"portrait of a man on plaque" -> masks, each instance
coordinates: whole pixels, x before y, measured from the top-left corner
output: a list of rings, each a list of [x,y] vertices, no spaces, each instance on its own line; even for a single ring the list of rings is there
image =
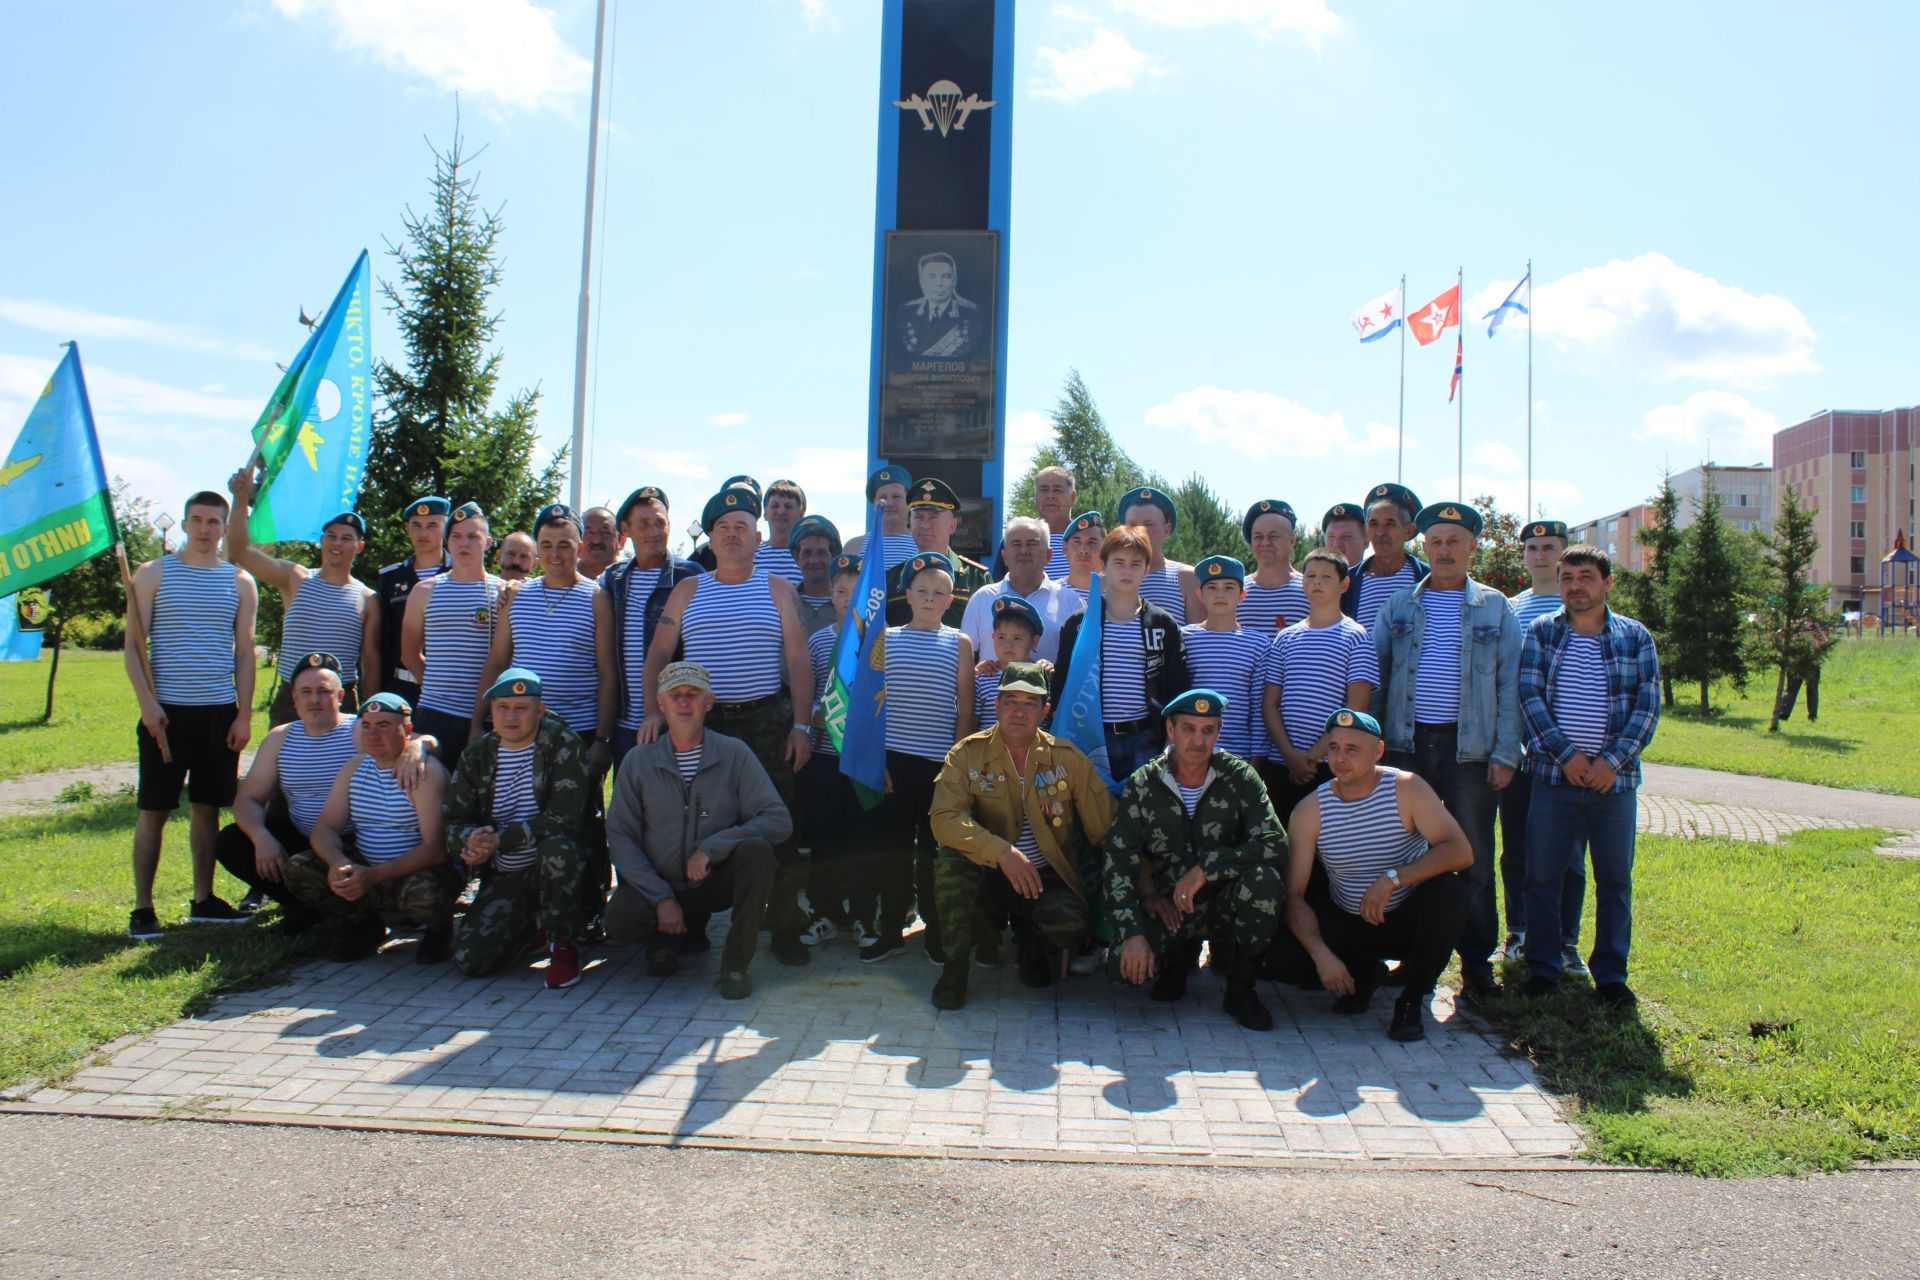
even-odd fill
[[[988,459],[992,454],[997,319],[998,235],[987,231],[889,232],[885,265],[887,368],[881,396],[881,452],[890,456]]]

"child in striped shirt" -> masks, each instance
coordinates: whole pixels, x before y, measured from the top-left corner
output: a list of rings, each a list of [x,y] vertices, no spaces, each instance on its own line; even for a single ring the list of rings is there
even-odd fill
[[[1180,631],[1192,685],[1217,690],[1226,700],[1217,747],[1253,764],[1264,751],[1264,734],[1253,710],[1258,704],[1264,661],[1270,639],[1265,631],[1241,627],[1237,614],[1244,592],[1245,567],[1238,559],[1218,555],[1208,557],[1194,566],[1200,600],[1207,610],[1205,622],[1186,625]]]
[[[1271,643],[1264,671],[1263,714],[1274,757],[1264,772],[1276,813],[1284,823],[1296,805],[1332,776],[1325,761],[1327,743],[1324,728],[1329,716],[1343,707],[1364,711],[1380,678],[1375,648],[1368,630],[1341,612],[1340,602],[1349,576],[1344,555],[1324,547],[1309,553],[1303,565],[1303,584],[1310,607],[1307,618],[1282,630]]]
[[[1044,624],[1037,611],[1023,596],[1001,595],[992,602],[992,632],[995,658],[979,662],[975,669],[974,713],[978,731],[990,728],[997,722],[997,703],[1000,675],[1009,663],[1030,661],[1037,641],[1044,632]]]

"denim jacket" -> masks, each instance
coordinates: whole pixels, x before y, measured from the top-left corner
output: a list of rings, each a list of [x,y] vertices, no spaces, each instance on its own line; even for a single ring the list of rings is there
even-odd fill
[[[1462,681],[1458,723],[1458,762],[1490,761],[1511,768],[1519,765],[1522,738],[1517,679],[1522,634],[1504,596],[1487,585],[1468,578],[1461,612],[1460,665]],[[1371,700],[1371,712],[1380,720],[1389,751],[1413,750],[1415,685],[1424,619],[1424,595],[1433,580],[1429,577],[1414,587],[1397,593],[1381,607],[1372,628],[1382,678]]]

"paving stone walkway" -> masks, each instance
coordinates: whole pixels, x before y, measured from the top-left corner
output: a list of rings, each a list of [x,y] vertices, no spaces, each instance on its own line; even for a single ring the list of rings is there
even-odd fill
[[[975,971],[973,999],[964,1011],[937,1014],[926,1000],[935,972],[917,943],[887,965],[861,966],[846,938],[824,945],[807,969],[780,969],[763,953],[753,969],[760,988],[748,1002],[723,1002],[712,992],[717,952],[689,957],[674,979],[648,979],[638,950],[600,950],[576,988],[548,993],[535,967],[484,982],[462,978],[448,966],[418,967],[404,940],[360,965],[309,964],[276,988],[224,996],[207,1012],[113,1050],[57,1088],[38,1088],[26,1101],[63,1110],[368,1121],[401,1127],[451,1123],[642,1134],[706,1144],[946,1155],[1235,1160],[1388,1158],[1504,1162],[1572,1153],[1581,1137],[1529,1071],[1437,996],[1427,1042],[1401,1046],[1384,1037],[1389,1000],[1356,1020],[1326,1013],[1329,997],[1267,987],[1279,1024],[1271,1034],[1245,1032],[1219,1011],[1219,983],[1203,969],[1182,1003],[1164,1006],[1100,977],[1071,979],[1038,993],[1021,987],[1008,969]]]

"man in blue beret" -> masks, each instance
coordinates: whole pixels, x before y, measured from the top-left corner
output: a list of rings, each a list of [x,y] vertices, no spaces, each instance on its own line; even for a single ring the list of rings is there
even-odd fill
[[[649,697],[643,676],[647,653],[656,623],[674,586],[703,572],[699,565],[670,555],[671,519],[668,494],[657,486],[645,485],[631,492],[617,510],[618,520],[633,549],[633,555],[610,566],[601,576],[600,585],[609,600],[615,662],[618,713],[612,764],[615,769],[634,746],[646,712]]]
[[[1333,1011],[1354,1016],[1366,1011],[1389,959],[1401,961],[1396,975],[1403,984],[1387,1034],[1398,1042],[1424,1039],[1423,1011],[1461,933],[1467,887],[1462,875],[1475,861],[1467,836],[1430,786],[1414,774],[1380,764],[1385,750],[1378,721],[1367,713],[1341,707],[1328,716],[1324,728],[1331,777],[1295,808],[1289,826],[1287,925],[1311,961],[1324,988],[1335,996]],[[1323,883],[1315,883],[1316,861],[1325,874]]]
[[[1168,748],[1126,779],[1105,844],[1106,896],[1119,943],[1108,965],[1118,979],[1136,985],[1152,980],[1151,997],[1167,1002],[1182,999],[1202,941],[1210,937],[1231,944],[1234,959],[1225,979],[1224,1009],[1244,1028],[1269,1031],[1274,1021],[1254,990],[1257,967],[1279,928],[1285,892],[1286,837],[1253,765],[1217,748],[1225,699],[1216,691],[1200,687],[1180,694],[1165,706]]]
[[[868,504],[878,504],[882,507],[883,566],[889,574],[901,563],[910,558],[920,549],[908,526],[907,495],[913,478],[905,468],[890,464],[876,469],[867,479],[866,496]],[[862,532],[846,542],[844,551],[865,553],[866,533]]]
[[[1494,883],[1495,796],[1510,783],[1520,759],[1521,729],[1517,684],[1521,631],[1503,595],[1468,576],[1484,519],[1471,505],[1456,501],[1430,504],[1416,520],[1433,568],[1418,585],[1389,598],[1371,627],[1381,678],[1369,708],[1384,730],[1389,764],[1415,773],[1430,784],[1465,831],[1473,847],[1474,865],[1468,873],[1466,922],[1459,939],[1464,993],[1471,1000],[1497,995],[1491,958],[1499,939]]]
[[[1150,486],[1138,486],[1121,497],[1116,509],[1116,524],[1139,527],[1145,530],[1152,552],[1146,576],[1141,583],[1140,596],[1170,614],[1179,626],[1204,616],[1191,566],[1167,559],[1164,553],[1166,544],[1177,529],[1177,512],[1171,497],[1165,490]]]
[[[1353,562],[1341,609],[1370,630],[1381,606],[1394,595],[1419,583],[1429,572],[1428,564],[1406,552],[1421,506],[1418,496],[1401,484],[1386,482],[1372,487],[1365,501],[1366,535],[1372,554],[1364,560]]]
[[[1360,504],[1343,502],[1332,505],[1322,517],[1321,526],[1322,538],[1326,547],[1341,554],[1350,570],[1364,559],[1367,547],[1366,528],[1366,511]]]
[[[405,690],[410,700],[418,695],[418,677],[404,664],[400,637],[408,597],[417,583],[448,572],[453,565],[444,548],[452,503],[442,496],[428,495],[416,499],[400,513],[412,551],[411,558],[381,567],[378,588],[382,611],[380,629],[382,648],[380,688]]]
[[[492,729],[473,741],[459,759],[446,797],[447,842],[456,870],[480,876],[479,890],[456,927],[452,943],[455,968],[471,977],[491,976],[505,970],[525,952],[537,929],[546,933],[548,961],[544,984],[551,990],[573,986],[582,972],[578,941],[590,922],[587,841],[594,801],[587,744],[544,704],[541,676],[526,667],[505,669],[482,695],[490,708]]]
[[[794,523],[788,535],[788,549],[799,575],[797,583],[802,626],[810,638],[817,631],[835,624],[839,616],[833,602],[831,572],[834,559],[842,552],[842,542],[836,526],[821,515],[808,515]]]
[[[801,585],[802,575],[792,553],[791,543],[794,526],[806,515],[807,503],[804,491],[794,480],[777,479],[768,486],[762,498],[762,509],[767,528],[766,537],[756,551],[756,564],[770,572],[785,578],[797,587]]]
[[[1309,610],[1301,575],[1292,565],[1297,528],[1297,516],[1289,503],[1279,499],[1263,499],[1251,506],[1243,518],[1242,532],[1253,554],[1253,570],[1245,582],[1245,590],[1237,610],[1242,627],[1268,636],[1305,618]]]

